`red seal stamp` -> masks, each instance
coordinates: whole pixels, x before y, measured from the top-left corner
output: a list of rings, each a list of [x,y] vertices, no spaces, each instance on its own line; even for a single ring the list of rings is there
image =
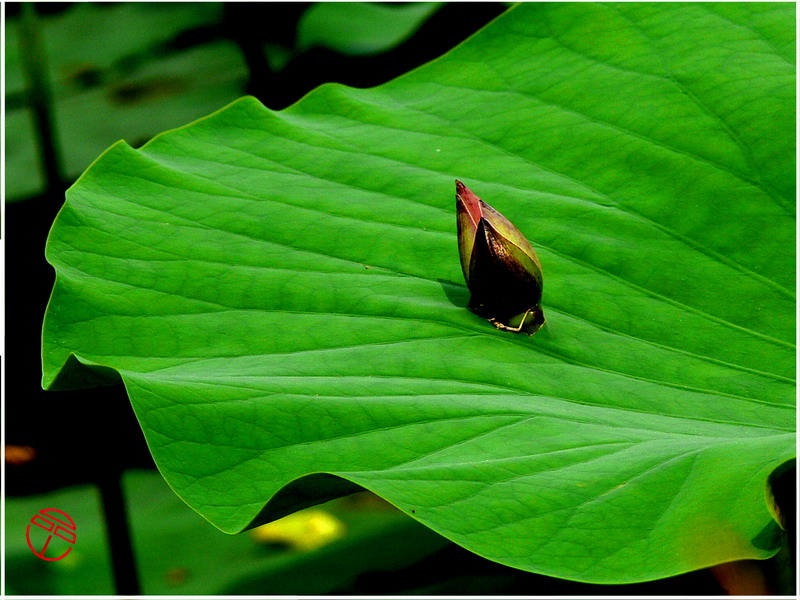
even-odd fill
[[[53,508],[41,509],[31,520],[26,530],[26,539],[29,547],[34,554],[45,561],[57,561],[62,559],[70,553],[77,539],[76,526],[71,517],[63,511]],[[67,547],[60,556],[54,557],[44,556],[54,537],[66,542]],[[31,538],[32,532],[36,541],[43,537],[36,529],[32,530],[32,524],[48,533],[40,550],[37,550]],[[60,542],[53,547],[57,547],[56,551],[63,549],[64,544]]]

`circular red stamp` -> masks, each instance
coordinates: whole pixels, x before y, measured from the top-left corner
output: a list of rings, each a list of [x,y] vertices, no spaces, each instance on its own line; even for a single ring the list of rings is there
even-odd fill
[[[67,513],[55,508],[47,508],[39,511],[30,521],[26,530],[26,539],[29,547],[36,556],[47,561],[57,561],[62,559],[70,553],[77,539],[76,526],[73,520]],[[52,544],[51,556],[44,555],[55,538],[59,538]],[[37,529],[32,529],[33,525],[47,532],[46,536]],[[63,552],[58,556],[52,557],[56,552]]]

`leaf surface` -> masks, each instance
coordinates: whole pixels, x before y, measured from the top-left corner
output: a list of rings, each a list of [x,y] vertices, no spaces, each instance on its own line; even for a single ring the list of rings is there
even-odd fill
[[[249,97],[186,127],[163,134],[136,151],[122,142],[107,150],[71,189],[49,239],[47,257],[59,273],[44,325],[44,385],[52,389],[122,380],[163,477],[188,504],[223,531],[236,532],[363,485],[431,528],[484,557],[515,567],[581,581],[622,583],[662,577],[733,559],[767,557],[776,551],[781,535],[765,497],[767,476],[794,454],[794,7],[789,4],[577,4],[520,4],[442,58],[376,89],[360,90],[326,84],[286,111],[271,112]],[[454,182],[456,176],[516,224],[534,245],[543,265],[545,326],[534,338],[500,331],[468,311],[455,236]]]

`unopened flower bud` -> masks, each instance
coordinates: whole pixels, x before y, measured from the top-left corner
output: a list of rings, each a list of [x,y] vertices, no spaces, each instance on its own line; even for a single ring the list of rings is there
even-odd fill
[[[462,269],[471,296],[468,308],[480,316],[486,318],[499,329],[532,335],[540,329],[545,320],[540,304],[543,286],[541,264],[534,250],[526,238],[508,219],[483,201],[461,182],[456,180],[456,202],[459,250]]]

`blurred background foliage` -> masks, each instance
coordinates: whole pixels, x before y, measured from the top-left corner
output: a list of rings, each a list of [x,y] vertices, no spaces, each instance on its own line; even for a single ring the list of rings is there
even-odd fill
[[[183,504],[155,470],[130,469],[123,475],[123,487],[130,506],[130,522],[142,593],[161,595],[331,595],[335,594],[428,595],[478,594],[485,595],[611,594],[622,595],[683,594],[698,590],[709,595],[723,592],[710,572],[704,571],[644,584],[601,586],[554,579],[501,566],[462,549],[403,514],[370,492],[361,492],[308,509],[234,537],[218,531]],[[39,495],[10,499],[6,506],[6,593],[11,594],[85,595],[115,593],[100,500],[95,486],[82,484]],[[29,518],[46,505],[59,507],[72,516],[77,525],[77,541],[72,552],[62,561],[46,563],[33,555],[27,547],[23,530]]]
[[[356,593],[364,583],[365,572],[403,569],[446,547],[447,542],[369,493],[360,493],[328,503],[322,508],[309,509],[239,536],[224,535],[187,508],[154,471],[130,470],[124,475],[124,487],[132,508],[130,518],[142,588],[146,594],[310,594],[334,592]],[[50,493],[46,501],[63,508],[76,522],[78,539],[72,552],[63,560],[48,564],[30,553],[23,534],[7,536],[8,594],[109,594],[114,589],[98,499],[92,486],[82,485]],[[34,496],[9,502],[6,512],[9,523],[24,523],[42,507],[43,497]]]
[[[256,95],[269,109],[282,110],[322,83],[333,81],[357,87],[377,86],[433,59],[458,44],[508,8],[505,3],[208,3],[6,3],[6,131],[7,360],[6,405],[6,592],[12,594],[113,594],[115,589],[99,484],[122,481],[142,594],[180,594],[717,594],[722,589],[708,570],[657,582],[624,586],[596,586],[552,579],[503,567],[461,549],[367,492],[331,502],[239,536],[223,535],[183,504],[156,472],[122,386],[54,393],[41,391],[40,327],[55,274],[44,260],[45,238],[70,184],[109,146],[120,138],[137,147],[164,130],[179,127],[219,109],[244,94]],[[52,506],[68,512],[77,522],[78,540],[73,552],[61,562],[45,562],[32,555],[25,541],[25,527],[37,510]]]

